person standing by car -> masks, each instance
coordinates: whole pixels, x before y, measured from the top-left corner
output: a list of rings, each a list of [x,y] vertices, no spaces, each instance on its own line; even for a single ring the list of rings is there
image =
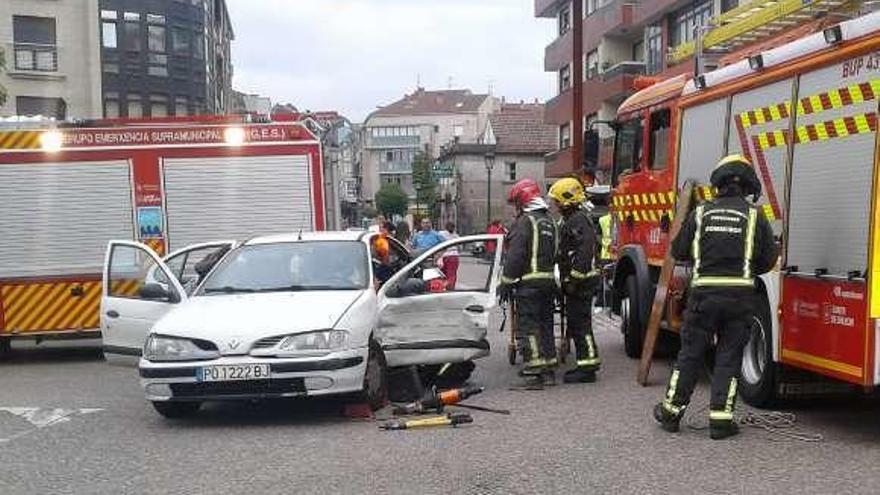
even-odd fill
[[[435,231],[430,218],[425,217],[420,221],[421,228],[419,232],[414,235],[411,243],[414,251],[422,252],[435,246],[443,242],[444,240],[439,232]]]
[[[507,232],[502,223],[500,219],[495,219],[487,226],[487,234],[495,234],[506,235]],[[485,250],[487,259],[493,259],[495,254],[496,248],[496,241],[487,241],[485,246]]]
[[[444,251],[441,260],[441,268],[446,278],[447,284],[447,290],[454,290],[457,280],[457,273],[460,262],[459,250],[455,247],[453,247]],[[447,222],[445,226],[445,230],[438,232],[444,241],[448,241],[460,237],[455,231],[455,225],[451,222]]]
[[[525,339],[522,346],[524,361],[524,366],[521,372],[522,380],[514,385],[514,389],[540,390],[546,385],[555,385],[556,351],[553,332],[556,289],[554,266],[556,262],[558,236],[556,224],[550,215],[539,185],[532,179],[524,179],[514,184],[509,192],[508,201],[514,205],[517,211],[517,218],[507,240],[508,247],[498,296],[503,301],[514,299],[517,313],[518,339]]]
[[[595,269],[594,257],[597,243],[595,230],[585,206],[586,199],[583,186],[577,178],[565,178],[554,183],[549,192],[549,196],[557,206],[562,216],[559,250],[559,268],[565,302],[566,321],[575,345],[576,359],[576,367],[564,374],[564,381],[568,383],[593,383],[596,379],[596,373],[600,366],[600,360],[592,329],[592,300],[598,281],[598,273]]]
[[[711,185],[718,190],[717,199],[699,205],[688,217],[672,244],[671,251],[676,260],[693,261],[690,289],[681,335],[681,348],[672,372],[664,399],[654,407],[654,417],[665,431],[676,432],[692,394],[708,348],[717,337],[714,372],[711,380],[710,421],[710,438],[721,439],[738,434],[738,427],[734,419],[737,385],[745,347],[750,337],[750,322],[754,312],[755,277],[769,271],[776,262],[778,255],[770,223],[746,197],[751,195],[755,202],[761,193],[761,185],[751,163],[742,155],[731,155],[721,160],[710,176]]]

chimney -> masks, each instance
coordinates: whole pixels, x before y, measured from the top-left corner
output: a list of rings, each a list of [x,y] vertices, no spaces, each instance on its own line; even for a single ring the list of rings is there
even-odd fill
[[[537,104],[539,104],[539,100],[536,96],[534,99],[534,103]]]
[[[502,104],[505,104],[506,102],[506,97],[504,96],[502,96],[501,101]]]

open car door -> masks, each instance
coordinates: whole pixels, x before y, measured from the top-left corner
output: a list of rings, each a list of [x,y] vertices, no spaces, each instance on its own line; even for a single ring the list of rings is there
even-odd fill
[[[236,241],[216,241],[212,242],[201,243],[188,246],[173,252],[161,259],[181,284],[188,295],[192,294],[201,282],[219,261],[230,251],[241,244]],[[161,272],[156,265],[153,269],[154,278],[162,279]],[[164,280],[155,280],[164,283]]]
[[[499,280],[503,237],[499,235],[476,235],[450,240],[426,251],[398,272],[383,285],[378,294],[379,321],[375,336],[382,347],[389,366],[427,365],[463,362],[489,355],[489,344],[486,338],[491,310],[496,304],[496,292]],[[496,250],[484,256],[477,247],[495,241]]]
[[[103,289],[100,316],[104,355],[108,361],[134,365],[141,353],[147,335],[156,321],[188,297],[186,292],[174,274],[149,247],[141,243],[129,241],[110,241],[106,253],[103,274]]]

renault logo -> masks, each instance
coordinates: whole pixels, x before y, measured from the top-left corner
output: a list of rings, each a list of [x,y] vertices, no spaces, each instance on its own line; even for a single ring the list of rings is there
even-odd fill
[[[241,344],[241,343],[242,342],[237,339],[233,339],[229,341],[228,340],[227,346],[230,350],[234,350],[238,348]]]

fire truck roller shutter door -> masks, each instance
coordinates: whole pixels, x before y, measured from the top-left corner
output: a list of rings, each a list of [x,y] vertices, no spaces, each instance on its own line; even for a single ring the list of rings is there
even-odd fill
[[[794,153],[787,265],[795,265],[803,272],[812,272],[818,268],[827,268],[830,274],[843,275],[856,270],[861,273],[867,269],[871,198],[873,177],[877,100],[872,87],[880,88],[880,72],[866,70],[853,77],[843,78],[840,63],[801,76],[798,99],[803,114],[798,117]],[[843,96],[839,90],[860,85],[866,89],[855,98],[849,88]]]
[[[77,274],[100,274],[103,255],[108,240],[115,239],[132,239],[134,232],[129,162],[122,160],[94,162],[19,164],[0,164],[0,269],[2,277],[29,277]]]
[[[724,118],[727,112],[727,106],[728,98],[723,98],[685,109],[683,115],[681,141],[681,150],[679,160],[678,187],[679,191],[685,181],[691,179],[696,180],[698,184],[705,187],[709,185],[709,177],[716,164],[724,155],[724,145],[726,124]]]
[[[163,164],[168,224],[168,237],[172,251],[192,244],[218,239],[244,239],[256,235],[281,232],[312,231],[315,225],[312,192],[312,176],[308,158],[304,155],[276,156],[166,159]]]
[[[787,79],[735,95],[731,103],[730,122],[728,136],[728,154],[742,154],[750,160],[762,184],[763,193],[758,204],[760,209],[770,221],[776,236],[782,233],[782,219],[785,207],[787,150],[783,133],[788,131],[790,124],[791,102],[793,79]],[[773,134],[776,146],[768,147],[765,142],[759,142],[758,136],[769,132]]]

